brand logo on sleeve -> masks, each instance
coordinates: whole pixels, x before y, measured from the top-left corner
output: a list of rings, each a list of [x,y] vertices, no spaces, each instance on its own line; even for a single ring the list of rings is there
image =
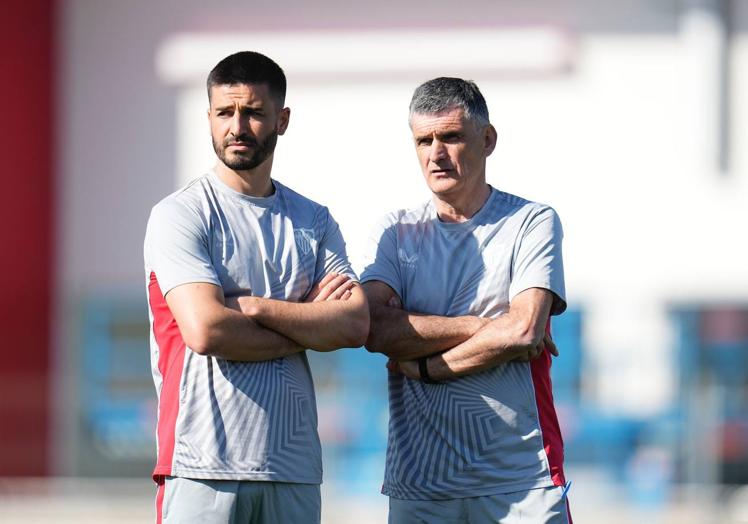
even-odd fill
[[[297,247],[303,255],[308,255],[312,250],[314,239],[314,232],[312,229],[301,228],[297,229],[294,229],[294,236]]]

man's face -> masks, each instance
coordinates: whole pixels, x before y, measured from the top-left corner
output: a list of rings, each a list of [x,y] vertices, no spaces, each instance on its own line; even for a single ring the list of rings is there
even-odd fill
[[[462,195],[466,192],[472,192],[485,183],[485,169],[486,157],[491,154],[496,144],[496,133],[491,125],[480,127],[473,122],[465,119],[463,108],[457,108],[436,114],[414,114],[410,122],[419,162],[427,184],[434,194],[445,197]]]
[[[290,112],[289,108],[278,108],[275,99],[271,96],[267,84],[212,85],[210,108],[208,113],[214,150],[221,161],[230,169],[241,171],[254,169],[265,161],[273,154],[278,136],[283,134],[287,128]]]

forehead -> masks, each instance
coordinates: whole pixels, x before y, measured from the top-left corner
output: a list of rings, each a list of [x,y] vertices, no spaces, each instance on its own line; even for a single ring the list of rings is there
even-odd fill
[[[267,84],[220,84],[211,86],[211,106],[216,107],[216,106],[233,105],[237,104],[242,105],[273,105],[274,101]]]
[[[434,114],[422,114],[416,113],[412,115],[410,123],[412,132],[414,136],[420,136],[460,131],[464,130],[467,126],[467,121],[464,114],[464,109],[460,108],[457,108]]]

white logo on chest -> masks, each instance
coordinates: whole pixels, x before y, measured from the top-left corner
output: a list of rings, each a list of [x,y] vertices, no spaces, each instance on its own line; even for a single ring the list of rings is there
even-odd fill
[[[418,259],[418,254],[414,254],[408,255],[403,248],[398,248],[397,252],[399,261],[403,264],[407,266],[414,267]]]
[[[297,247],[303,255],[308,255],[312,250],[312,243],[314,240],[314,232],[312,229],[300,228],[298,229],[294,229],[294,236]]]

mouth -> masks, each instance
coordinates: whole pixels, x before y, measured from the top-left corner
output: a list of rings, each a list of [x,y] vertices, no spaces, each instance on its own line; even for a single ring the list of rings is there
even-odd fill
[[[254,147],[253,144],[246,142],[232,142],[234,143],[229,143],[226,147],[241,151],[246,151],[250,149],[252,147]]]

